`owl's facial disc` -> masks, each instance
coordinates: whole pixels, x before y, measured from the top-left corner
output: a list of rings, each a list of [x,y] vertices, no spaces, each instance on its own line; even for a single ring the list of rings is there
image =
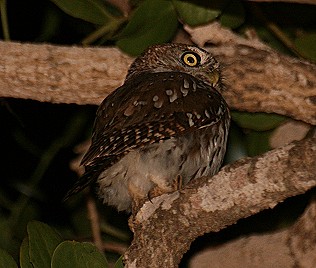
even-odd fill
[[[185,69],[185,72],[189,73],[192,75],[201,79],[214,87],[216,87],[220,81],[220,74],[219,65],[213,57],[206,51],[197,47],[189,46],[190,50],[183,53],[180,58]]]
[[[149,48],[140,56],[133,63],[130,68],[126,80],[136,75],[139,75],[144,72],[181,72],[189,74],[220,90],[220,71],[218,63],[209,52],[198,47],[189,45],[179,44],[164,44],[160,45],[156,45]]]

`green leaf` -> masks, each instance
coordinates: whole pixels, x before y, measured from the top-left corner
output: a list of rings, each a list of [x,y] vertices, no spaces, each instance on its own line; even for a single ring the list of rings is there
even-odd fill
[[[102,25],[109,21],[112,17],[112,16],[101,2],[97,0],[50,0],[53,2],[61,9],[66,13],[72,16],[95,24]]]
[[[20,249],[20,264],[21,268],[33,268],[30,258],[29,251],[29,242],[27,237],[23,239]]]
[[[306,34],[296,39],[294,43],[301,54],[305,57],[316,61],[316,33],[309,33],[311,34]]]
[[[120,256],[118,260],[116,262],[114,266],[114,268],[124,268],[123,260],[123,256]]]
[[[264,26],[257,26],[256,28],[256,32],[261,40],[265,43],[272,47],[280,52],[282,52],[286,55],[289,51],[288,50],[280,40],[268,29]],[[246,26],[244,30],[247,28]]]
[[[170,1],[162,0],[145,0],[136,10],[128,24],[116,38],[118,40],[116,44],[122,50],[132,55],[138,55],[142,52],[149,46],[154,44],[167,42],[172,38],[178,26],[177,15],[175,9]]]
[[[240,26],[244,23],[245,17],[245,11],[240,1],[230,1],[226,8],[224,9],[223,13],[220,17],[220,21],[222,25],[229,28],[234,29]]]
[[[8,223],[8,219],[5,217],[1,215],[0,216],[0,247],[6,249],[10,248],[10,245],[12,241],[12,235],[13,235],[10,228],[10,224]]]
[[[202,25],[200,24],[205,24],[214,20],[221,14],[221,10],[218,8],[210,8],[198,5],[190,2],[180,1],[173,1],[174,6],[175,6],[181,20],[185,23],[191,26]]]
[[[0,268],[16,268],[18,267],[12,256],[10,255],[4,250],[0,248]]]
[[[29,252],[30,260],[34,268],[41,268],[50,267],[51,259],[54,251],[58,244],[62,242],[61,236],[52,228],[46,224],[36,221],[31,221],[27,226],[28,237],[29,241]]]
[[[28,223],[37,218],[39,218],[39,210],[37,206],[33,202],[29,202],[20,213],[19,216],[16,222],[19,224],[15,224],[14,228],[14,232],[15,236],[19,238],[21,240],[25,237],[26,233],[25,227],[26,227]]]
[[[259,131],[264,131],[268,130],[273,129],[278,126],[285,120],[286,120],[286,117],[280,115],[274,114],[260,113],[256,113],[238,112],[234,111],[233,113],[232,111],[232,118],[240,127],[254,130]]]
[[[245,135],[241,128],[240,128],[235,124],[231,124],[228,137],[228,149],[226,150],[225,159],[225,164],[231,163],[236,161],[241,158],[248,156],[247,151],[247,149],[245,143]]]
[[[59,10],[54,9],[51,8],[47,9],[43,15],[45,18],[42,23],[40,29],[40,33],[38,37],[36,38],[36,42],[46,42],[50,40],[59,32],[61,25],[62,21],[62,17],[59,11]]]
[[[105,257],[92,243],[84,242],[82,243],[70,241],[64,241],[57,247],[52,258],[51,268],[56,268],[73,267],[80,268],[105,268],[109,266]]]
[[[270,150],[271,149],[269,143],[270,138],[272,131],[266,131],[260,132],[252,131],[246,135],[247,149],[249,157],[250,156],[255,156],[266,152]]]

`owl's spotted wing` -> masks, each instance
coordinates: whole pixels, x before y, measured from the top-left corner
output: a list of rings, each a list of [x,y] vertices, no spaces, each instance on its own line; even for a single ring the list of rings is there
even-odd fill
[[[225,102],[221,96],[216,90],[187,74],[166,72],[167,73],[144,74],[136,79],[127,82],[102,102],[98,110],[92,138],[92,144],[81,164],[88,165],[96,158],[103,156],[117,155],[142,146],[180,135],[184,132],[209,125],[218,121],[227,112]]]
[[[86,172],[76,184],[71,194],[79,191],[99,176],[101,172],[118,161],[130,151],[143,147],[150,144],[182,135],[187,132],[217,123],[224,116],[228,116],[227,105],[219,93],[213,88],[188,74],[176,72],[162,72],[160,73],[146,73],[128,81],[105,99],[98,110],[93,133],[91,146],[81,162],[86,168]]]

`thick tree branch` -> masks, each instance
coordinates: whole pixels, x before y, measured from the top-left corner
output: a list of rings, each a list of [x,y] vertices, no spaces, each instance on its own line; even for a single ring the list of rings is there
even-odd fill
[[[2,56],[0,60],[0,96],[5,97],[21,98],[58,103],[98,104],[111,92],[122,83],[132,59],[115,48],[93,48],[63,47],[47,45],[37,45],[0,42],[0,52]],[[257,42],[244,39],[231,35],[229,44],[219,45],[210,49],[224,66],[223,70],[227,89],[223,94],[232,109],[254,112],[273,112],[292,117],[316,125],[316,66],[305,61],[281,55]],[[242,42],[234,42],[236,38],[246,41]]]
[[[133,219],[134,240],[125,257],[127,267],[176,267],[184,253],[188,250],[191,243],[195,238],[208,232],[216,232],[236,222],[240,219],[254,214],[264,209],[271,208],[288,197],[303,193],[316,185],[316,138],[313,137],[270,151],[259,157],[244,159],[223,168],[218,174],[211,178],[204,177],[194,181],[181,191],[156,197],[150,202],[146,202]]]
[[[192,28],[186,25],[184,28],[191,36],[192,41],[201,46],[205,46],[206,43],[216,44],[211,51],[224,66],[224,81],[227,86],[224,96],[230,106],[234,109],[252,112],[266,112],[276,113],[289,116],[295,119],[304,121],[316,125],[316,66],[306,61],[299,59],[283,55],[275,51],[258,40],[254,33],[248,31],[249,40],[235,34],[227,28],[223,28],[220,24],[215,22],[208,25]]]
[[[32,44],[24,44],[9,42],[0,42],[0,96],[18,98],[38,100],[43,102],[62,103],[93,104],[99,104],[109,93],[122,84],[128,68],[132,59],[115,48],[93,48],[65,47],[42,44],[38,45]]]
[[[259,268],[272,267],[295,267],[314,268],[316,261],[316,220],[316,199],[314,198],[300,218],[296,222],[294,225],[286,227],[273,233],[253,234],[250,236],[245,236],[225,243],[219,246],[206,249],[192,258],[189,267],[208,268],[211,262],[215,267],[236,267],[251,268],[255,267]]]

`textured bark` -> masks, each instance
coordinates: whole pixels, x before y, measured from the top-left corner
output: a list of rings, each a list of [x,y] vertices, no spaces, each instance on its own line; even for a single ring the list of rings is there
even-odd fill
[[[242,38],[228,29],[224,28],[218,23],[212,23],[207,25],[193,28],[185,25],[185,29],[191,36],[192,41],[200,46],[204,46],[208,43],[215,44],[210,50],[223,65],[224,81],[227,87],[224,96],[228,103],[233,109],[242,110],[250,112],[259,112],[276,113],[289,116],[295,119],[307,122],[307,123],[316,124],[316,65],[310,63],[301,59],[285,56],[275,51],[261,42],[253,32],[248,32],[249,39]]]
[[[63,47],[48,45],[37,45],[0,42],[0,52],[2,56],[0,60],[0,96],[5,97],[21,98],[58,103],[99,104],[106,96],[123,83],[128,68],[132,60],[115,48],[93,48]],[[285,56],[265,47],[257,42],[239,38],[233,35],[225,44],[209,49],[224,65],[223,72],[227,89],[223,94],[231,108],[251,112],[271,112],[289,116],[295,119],[316,125],[316,66],[305,61]],[[236,39],[245,40],[242,42],[232,42]]]
[[[236,222],[240,219],[247,217],[267,208],[272,208],[285,199],[305,192],[316,185],[316,138],[314,137],[292,143],[284,147],[270,151],[258,157],[244,159],[224,167],[218,174],[211,178],[203,177],[195,181],[182,191],[157,197],[144,205],[134,217],[132,224],[134,235],[134,240],[125,255],[126,267],[177,267],[183,255],[188,249],[192,241],[197,237],[209,232],[216,232]]]
[[[314,268],[316,263],[316,243],[315,239],[316,235],[316,199],[314,199],[307,208],[303,214],[294,225],[281,230],[266,234],[255,234],[246,237],[242,237],[219,246],[207,249],[193,257],[190,263],[189,267],[209,268],[211,263],[214,268],[218,267],[222,268],[229,267],[258,268],[275,267],[295,267]]]
[[[0,42],[0,97],[7,97],[31,99],[43,102],[62,103],[93,104],[99,104],[109,93],[122,84],[132,59],[114,48],[93,48],[65,47],[42,44],[38,45],[32,44],[24,44],[9,42]]]

